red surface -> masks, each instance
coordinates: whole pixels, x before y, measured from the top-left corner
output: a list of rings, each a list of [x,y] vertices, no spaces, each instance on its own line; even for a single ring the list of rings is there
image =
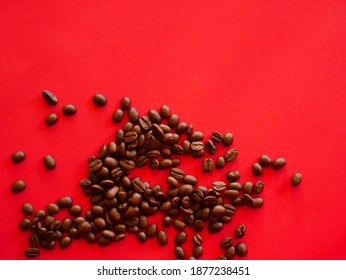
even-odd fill
[[[119,107],[121,96],[129,96],[141,115],[166,103],[185,121],[209,136],[212,131],[231,132],[235,135],[233,146],[239,150],[239,158],[225,168],[208,176],[202,173],[200,166],[202,159],[195,161],[185,157],[183,167],[186,171],[199,177],[199,184],[209,186],[213,180],[223,179],[228,170],[239,169],[242,175],[241,182],[257,180],[250,172],[251,164],[264,152],[273,157],[284,156],[288,163],[284,169],[276,172],[268,168],[261,178],[266,184],[262,197],[266,200],[262,209],[241,208],[221,233],[212,235],[205,233],[204,259],[215,259],[221,252],[218,243],[223,236],[232,235],[237,223],[246,223],[248,230],[244,239],[249,249],[246,259],[346,259],[345,183],[344,178],[345,142],[346,38],[345,1],[292,1],[222,1],[203,3],[196,1],[146,1],[142,3],[125,1],[97,1],[95,5],[78,0],[63,4],[58,1],[22,1],[18,4],[1,1],[0,18],[0,69],[1,169],[0,218],[2,228],[0,248],[2,259],[23,259],[29,232],[19,232],[18,223],[23,217],[20,208],[24,202],[30,202],[39,209],[65,195],[69,195],[86,210],[89,206],[88,198],[83,196],[78,182],[87,175],[87,157],[96,154],[101,144],[110,142],[119,126],[111,121],[112,113]],[[67,250],[42,251],[39,259],[174,259],[173,242],[175,229],[169,228],[169,246],[161,248],[154,239],[140,245],[134,236],[129,236],[123,241],[104,248],[77,239]],[[166,189],[165,178],[167,172],[156,172],[145,170],[140,173],[150,184],[160,183]],[[58,95],[59,103],[56,107],[48,106],[41,97],[42,89],[49,89]],[[42,157],[49,152],[58,160],[56,170],[46,171],[42,164]],[[109,98],[105,108],[96,107],[92,102],[92,95],[101,91]],[[11,183],[18,179],[26,180],[27,189],[18,195],[10,191]],[[296,170],[304,175],[303,183],[297,188],[290,187],[289,178]],[[22,148],[28,156],[21,164],[11,163],[11,153]],[[70,117],[62,115],[61,107],[68,103],[76,104],[79,113]],[[59,113],[59,122],[52,127],[46,127],[44,117],[51,112]],[[185,247],[189,255],[192,246],[189,239]],[[160,215],[150,221],[160,221]]]

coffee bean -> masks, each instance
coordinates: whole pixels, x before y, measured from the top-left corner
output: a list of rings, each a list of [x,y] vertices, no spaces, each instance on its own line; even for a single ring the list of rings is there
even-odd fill
[[[177,259],[182,260],[186,257],[186,253],[184,249],[182,247],[178,246],[176,248],[175,246],[174,252]]]
[[[188,124],[186,122],[182,122],[178,124],[176,128],[176,133],[178,134],[182,134],[186,132],[188,128]]]
[[[262,181],[258,181],[253,185],[253,188],[252,189],[254,193],[259,194],[263,191],[264,187],[264,182]]]
[[[229,182],[234,182],[240,179],[240,172],[238,170],[235,170],[227,172],[226,176],[227,180],[231,181]]]
[[[235,247],[232,246],[232,247],[227,248],[225,252],[225,257],[229,260],[233,258],[235,254],[236,250],[235,251]]]
[[[50,155],[46,155],[45,157],[44,155],[43,162],[45,167],[49,170],[53,170],[56,166],[56,162],[54,158]]]
[[[77,227],[78,235],[79,237],[83,237],[87,236],[90,232],[92,228],[91,224],[89,222],[85,221],[80,223],[79,223]]]
[[[52,92],[48,90],[44,90],[42,93],[42,95],[47,104],[52,105],[57,105],[58,101],[58,99],[53,92]]]
[[[33,205],[29,204],[30,203],[27,203],[23,204],[21,209],[22,209],[23,214],[28,216],[33,214],[34,210],[34,209]]]
[[[220,192],[226,189],[226,184],[222,181],[215,181],[212,183],[212,187],[215,191]]]
[[[114,242],[118,242],[122,240],[126,237],[126,234],[124,233],[120,233],[116,235],[114,239]]]
[[[147,236],[146,236],[145,232],[138,232],[137,234],[137,238],[139,242],[143,243],[147,240]]]
[[[62,110],[63,114],[69,116],[76,114],[77,110],[75,106],[76,105],[70,104],[68,104],[64,106]]]
[[[204,172],[212,172],[212,171],[214,167],[214,163],[212,159],[211,158],[207,158],[205,159],[204,159],[202,164],[202,168]]]
[[[196,219],[193,225],[193,228],[195,232],[201,232],[203,230],[204,226],[204,222],[201,220],[197,219],[197,221]]]
[[[136,108],[134,107],[133,107],[129,109],[128,112],[129,118],[132,123],[136,123],[139,119],[140,117],[138,112]]]
[[[172,222],[172,218],[168,216],[164,216],[166,217],[163,217],[162,221],[162,225],[165,227],[169,227],[170,226]]]
[[[242,190],[244,194],[248,194],[251,195],[253,190],[253,184],[250,182],[244,182],[243,187],[242,185]]]
[[[285,158],[281,157],[279,157],[275,159],[272,163],[272,165],[273,169],[278,170],[282,168],[286,165],[286,161]]]
[[[70,245],[72,241],[72,239],[68,236],[66,236],[62,238],[60,242],[60,248],[64,249],[70,246]]]
[[[40,252],[38,248],[29,248],[25,249],[25,256],[29,258],[33,258],[38,257]]]
[[[29,227],[31,220],[27,218],[25,218],[21,220],[19,224],[19,228],[23,231],[28,230],[29,228]]]
[[[187,174],[187,175],[184,176],[183,180],[183,184],[189,184],[193,186],[197,185],[198,182],[196,177],[192,175]]]
[[[210,223],[208,227],[209,232],[214,233],[221,231],[223,228],[223,224],[220,222],[213,222],[215,223]]]
[[[186,232],[182,231],[179,231],[176,236],[174,241],[177,246],[180,246],[184,244],[187,238],[187,236]]]
[[[247,248],[246,244],[242,242],[238,242],[235,247],[235,251],[237,254],[237,255],[242,257],[246,255],[248,251]]]
[[[233,244],[233,239],[230,237],[225,237],[225,238],[221,240],[220,245],[221,248],[226,249],[232,246]]]
[[[217,259],[220,260],[227,260],[226,256],[222,255],[219,255]]]
[[[224,167],[226,162],[224,158],[225,157],[219,156],[216,161],[216,165],[215,163],[216,168],[220,169]]]
[[[183,140],[182,145],[183,150],[184,154],[189,154],[190,152],[190,148],[191,144],[190,141],[186,140]]]
[[[213,141],[212,140],[208,140],[205,145],[206,147],[207,152],[212,155],[214,155],[216,152],[216,147]]]
[[[58,120],[58,115],[55,113],[50,113],[52,114],[48,114],[45,119],[46,124],[49,126],[51,126],[55,124]]]
[[[183,221],[178,218],[177,218],[173,221],[173,225],[176,229],[180,230],[184,229],[186,225],[185,224]]]
[[[184,171],[182,169],[176,168],[172,168],[170,171],[170,175],[176,179],[177,180],[181,180],[183,179],[185,175],[184,176]]]
[[[70,215],[75,217],[79,216],[82,212],[82,207],[79,205],[74,205],[70,207],[69,210]]]
[[[34,215],[34,217],[38,217],[40,219],[44,219],[47,215],[46,211],[42,209],[38,210],[37,210]]]
[[[14,163],[18,163],[23,161],[26,157],[26,155],[24,151],[20,150],[21,151],[18,151],[12,154],[11,158]]]
[[[230,190],[225,190],[223,193],[225,197],[231,198],[235,198],[238,197],[239,193],[239,191],[237,190],[232,190],[228,189]]]
[[[218,217],[224,215],[226,212],[226,208],[222,205],[216,205],[212,208],[211,213],[213,217]]]
[[[254,199],[253,197],[253,205],[251,205],[255,208],[263,207],[262,206],[264,202],[263,199],[259,197],[255,197]]]
[[[124,110],[125,111],[130,109],[131,105],[131,101],[129,97],[123,97],[121,100],[121,106],[120,104],[121,110]]]
[[[231,145],[233,141],[233,137],[234,138],[232,133],[225,133],[223,137],[223,141],[222,141],[224,146],[226,147]]]
[[[252,171],[255,176],[259,176],[262,175],[263,171],[263,170],[260,164],[258,163],[254,163],[252,166]]]
[[[170,159],[163,159],[159,161],[159,166],[157,166],[161,169],[166,169],[172,167],[172,160]]]
[[[250,194],[244,193],[241,198],[242,199],[242,203],[248,206],[253,207],[254,201],[253,203],[253,199]]]
[[[170,116],[168,120],[168,125],[172,128],[177,126],[179,122],[179,118],[180,119],[178,115],[174,114]]]
[[[112,119],[115,123],[119,123],[123,120],[124,114],[123,110],[120,109],[116,110],[113,114]]]
[[[264,154],[259,157],[259,161],[258,161],[261,166],[264,167],[268,167],[272,165],[272,161],[270,157],[267,155]]]
[[[18,193],[23,191],[24,189],[25,191],[26,186],[25,182],[22,180],[18,180],[12,184],[11,187],[11,191],[14,193]]]
[[[153,237],[157,234],[158,230],[157,224],[153,223],[151,223],[148,227],[146,231],[146,235],[148,238]]]
[[[216,131],[215,131],[213,132],[212,133],[211,138],[214,143],[222,142],[224,138],[224,137],[220,132]]]
[[[162,119],[161,118],[160,114],[155,110],[151,110],[148,112],[148,116],[152,123],[159,124],[160,124]]]
[[[193,249],[193,256],[197,259],[201,257],[203,253],[203,248],[200,244],[199,246],[194,246]]]
[[[107,101],[107,100],[106,96],[102,95],[104,94],[98,93],[94,95],[93,100],[94,104],[96,104],[96,105],[101,107],[106,105]]]
[[[246,226],[244,224],[240,224],[236,227],[235,232],[235,234],[234,232],[236,238],[242,238],[245,234],[246,230]]]
[[[170,116],[170,107],[166,105],[162,105],[160,109],[160,114],[162,118],[164,118],[168,119]]]
[[[225,155],[224,157],[227,162],[231,162],[233,161],[237,158],[238,154],[238,153],[237,149],[233,148],[229,150],[228,150]]]
[[[158,243],[162,246],[164,246],[168,244],[168,238],[166,232],[163,230],[159,230],[156,235],[157,237]]]
[[[227,187],[229,191],[230,190],[234,190],[241,191],[242,189],[242,185],[238,182],[233,182],[229,183]]]
[[[291,180],[290,182],[292,186],[297,186],[301,183],[302,179],[302,174],[300,173],[294,173],[296,174],[292,175]]]
[[[203,240],[202,236],[198,234],[194,234],[194,236],[192,238],[193,243],[195,246],[199,246],[203,244]]]
[[[70,196],[67,196],[63,197],[59,199],[58,199],[57,203],[58,207],[63,208],[68,208],[72,206],[73,202],[72,198]]]

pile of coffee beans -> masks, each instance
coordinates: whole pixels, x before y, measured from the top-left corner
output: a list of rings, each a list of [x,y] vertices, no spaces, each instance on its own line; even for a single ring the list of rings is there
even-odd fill
[[[83,212],[81,206],[74,203],[72,197],[68,196],[60,198],[55,202],[48,204],[46,208],[35,211],[31,204],[25,203],[22,207],[22,212],[26,216],[20,223],[20,229],[30,231],[29,241],[30,245],[25,251],[25,255],[30,258],[39,256],[41,248],[51,250],[58,244],[64,250],[75,240],[83,238],[89,242],[105,246],[121,241],[129,234],[135,234],[141,244],[155,238],[161,246],[167,245],[169,241],[165,228],[172,226],[177,229],[174,252],[177,259],[198,259],[204,254],[202,232],[208,230],[211,234],[222,231],[225,224],[230,223],[238,208],[243,205],[255,208],[261,207],[265,201],[258,195],[264,190],[264,181],[239,183],[240,173],[237,169],[226,172],[225,180],[215,181],[208,187],[200,184],[198,178],[178,167],[183,156],[189,155],[196,159],[203,158],[201,168],[206,173],[212,172],[214,168],[221,169],[238,157],[238,150],[231,146],[234,138],[232,133],[213,132],[210,137],[205,137],[203,132],[195,130],[193,125],[180,120],[179,116],[171,113],[169,106],[164,105],[158,110],[149,110],[147,115],[140,116],[136,108],[132,106],[130,98],[125,96],[121,101],[120,108],[115,111],[112,118],[115,123],[121,123],[127,114],[128,120],[116,131],[114,141],[101,145],[96,155],[89,157],[86,175],[80,182],[80,186],[85,196],[90,197],[90,207]],[[236,255],[242,257],[247,254],[247,246],[239,240],[235,245],[232,236],[227,236],[219,242],[223,253],[217,259],[231,259]],[[163,187],[158,184],[151,185],[139,177],[131,175],[133,169],[145,167],[162,171],[166,178],[167,186]],[[267,155],[262,155],[252,166],[252,171],[255,176],[261,176],[264,168],[272,167],[275,171],[284,167],[287,161],[281,157],[273,160]],[[186,227],[191,227],[195,233],[192,237],[193,249],[188,255],[183,246],[188,239]],[[45,90],[42,95],[48,104],[55,105],[59,102],[54,94]],[[92,101],[98,106],[106,106],[107,98],[102,94],[96,94]],[[49,171],[57,166],[53,156],[47,155],[43,161]],[[241,223],[235,228],[234,237],[240,239],[245,235],[246,227]],[[148,222],[148,217],[159,212],[164,214],[161,224]],[[12,187],[12,192],[19,192],[25,189],[25,183],[17,180]],[[64,114],[71,115],[77,112],[75,106],[70,104],[63,107]],[[219,155],[215,163],[210,156],[217,154],[220,144],[228,149],[223,155]],[[301,173],[296,173],[290,181],[293,186],[298,186],[302,179]],[[19,162],[25,158],[24,152],[16,152],[12,157],[14,162]],[[55,218],[62,209],[66,209],[70,216],[64,219]]]

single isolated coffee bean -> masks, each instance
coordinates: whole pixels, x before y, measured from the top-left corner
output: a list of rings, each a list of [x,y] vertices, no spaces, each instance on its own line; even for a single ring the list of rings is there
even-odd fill
[[[24,151],[20,150],[21,151],[14,152],[11,157],[11,158],[14,163],[18,163],[23,161],[26,157],[26,155]]]
[[[296,173],[291,177],[291,181],[290,182],[292,186],[297,186],[301,183],[302,179],[302,174],[300,173]]]
[[[270,157],[267,155],[264,154],[260,156],[258,162],[262,167],[270,167],[272,165],[272,161]]]
[[[45,119],[45,123],[49,126],[51,126],[55,124],[58,120],[58,115],[55,113],[50,113],[52,114],[48,114]]]
[[[125,111],[130,109],[131,105],[131,99],[128,97],[124,97],[121,99],[121,103],[120,107],[122,111],[123,110]]]
[[[98,93],[94,95],[93,100],[94,104],[101,107],[106,105],[107,101],[107,100],[106,96],[102,95],[104,94]]]
[[[17,180],[17,181],[13,183],[11,187],[11,191],[14,193],[18,193],[24,191],[26,187],[26,185],[24,181],[22,180]]]
[[[240,224],[236,227],[235,232],[235,234],[234,232],[236,238],[242,238],[245,234],[246,230],[246,226],[244,224]]]
[[[72,104],[68,104],[64,106],[62,110],[63,114],[69,116],[76,114],[77,110],[75,105]]]
[[[263,171],[262,166],[258,163],[254,163],[252,166],[252,171],[255,176],[259,176],[262,175]]]
[[[57,105],[58,103],[58,99],[53,92],[52,92],[48,90],[44,90],[42,93],[42,95],[47,104],[52,105]]]
[[[49,170],[53,170],[56,166],[56,162],[54,158],[50,155],[46,155],[45,157],[44,155],[43,162],[45,167]]]
[[[26,203],[24,204],[23,204],[21,209],[22,209],[23,214],[28,216],[33,214],[34,210],[33,204],[32,206],[30,203]]]
[[[278,170],[282,168],[286,165],[286,159],[282,157],[279,157],[275,159],[272,163],[272,167],[276,170]]]

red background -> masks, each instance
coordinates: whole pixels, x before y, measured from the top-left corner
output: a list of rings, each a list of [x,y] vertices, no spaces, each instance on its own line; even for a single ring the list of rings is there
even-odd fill
[[[141,115],[166,103],[184,121],[191,123],[208,137],[212,131],[231,132],[235,135],[233,146],[239,150],[239,158],[225,168],[208,176],[201,172],[201,160],[194,161],[185,157],[183,167],[186,171],[199,177],[199,184],[209,186],[213,180],[225,180],[225,173],[232,169],[239,169],[242,175],[241,182],[256,180],[249,167],[263,152],[273,157],[284,156],[287,160],[287,166],[280,171],[266,170],[261,178],[266,184],[262,197],[266,200],[262,209],[241,208],[222,232],[212,235],[204,232],[205,243],[203,259],[215,259],[221,252],[218,243],[223,236],[232,235],[237,223],[247,224],[247,234],[243,239],[249,249],[246,259],[346,259],[345,182],[345,135],[346,5],[345,1],[235,1],[151,1],[71,1],[67,4],[60,1],[1,1],[0,18],[0,114],[1,124],[0,149],[1,191],[0,195],[1,259],[22,259],[24,250],[28,245],[28,233],[19,232],[18,223],[23,217],[20,208],[24,202],[31,202],[38,210],[68,194],[86,210],[90,203],[82,193],[78,182],[86,176],[88,157],[96,154],[101,145],[114,139],[114,133],[121,127],[111,121],[112,113],[119,108],[121,96],[129,96]],[[176,231],[171,227],[168,231],[170,242],[167,247],[160,247],[154,239],[140,245],[135,236],[128,236],[124,241],[105,247],[89,244],[84,240],[77,240],[66,250],[41,251],[40,259],[174,259],[173,240]],[[168,171],[159,173],[145,170],[140,174],[152,184],[159,183],[166,189],[165,178]],[[59,97],[59,104],[54,107],[46,105],[41,96],[42,89],[49,89]],[[48,152],[58,160],[56,170],[48,171],[43,167],[42,158]],[[21,178],[27,182],[26,191],[14,195],[10,190],[11,183]],[[108,97],[107,107],[99,108],[92,103],[92,96],[99,91]],[[66,103],[75,103],[79,112],[70,118],[61,114],[61,108]],[[303,183],[297,188],[290,187],[289,178],[296,170],[304,175]],[[18,165],[11,162],[11,153],[21,149],[27,153],[27,159]],[[51,112],[59,113],[59,122],[52,127],[46,127],[44,117]],[[191,239],[185,246],[187,253],[191,254]],[[150,221],[159,221],[162,216],[155,216]]]

